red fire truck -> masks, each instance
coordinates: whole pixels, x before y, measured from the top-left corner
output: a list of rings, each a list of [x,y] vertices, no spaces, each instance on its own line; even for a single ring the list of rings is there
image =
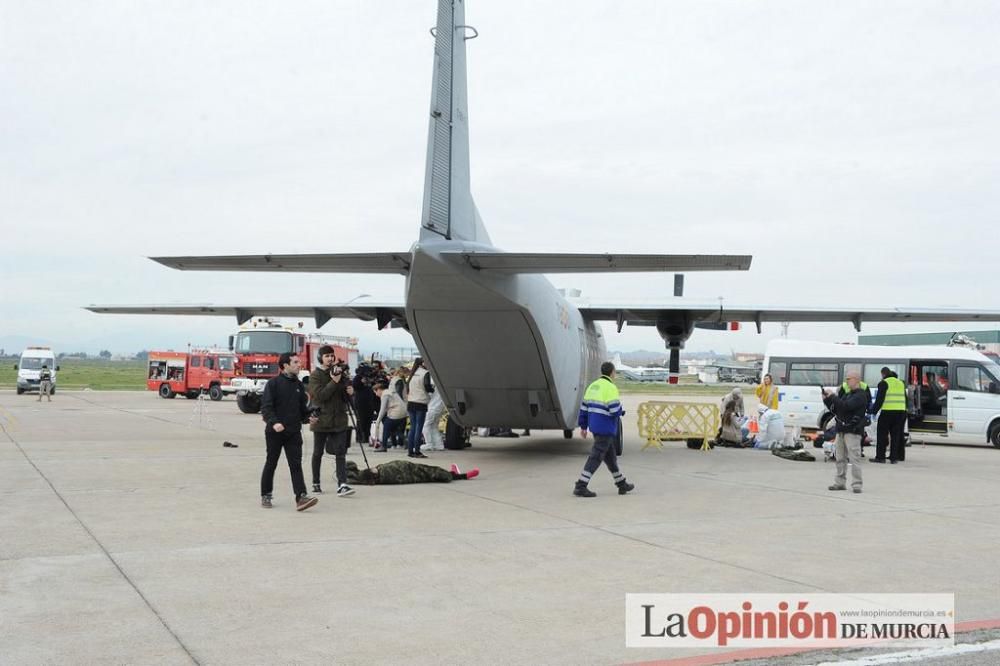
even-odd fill
[[[229,338],[229,347],[236,355],[236,376],[231,380],[230,390],[237,392],[237,405],[243,413],[259,413],[260,401],[267,380],[278,374],[278,358],[282,353],[291,352],[298,354],[302,364],[300,376],[306,382],[310,373],[317,363],[317,350],[324,345],[330,345],[334,350],[338,361],[348,363],[353,369],[358,363],[357,338],[301,333],[302,323],[296,329],[269,318],[261,317],[244,324],[239,332]]]
[[[235,356],[231,353],[216,349],[193,349],[188,352],[162,351],[151,351],[148,356],[147,379],[147,388],[158,392],[162,398],[172,399],[179,393],[190,399],[197,398],[202,391],[207,391],[210,398],[216,401],[221,400],[235,372]]]

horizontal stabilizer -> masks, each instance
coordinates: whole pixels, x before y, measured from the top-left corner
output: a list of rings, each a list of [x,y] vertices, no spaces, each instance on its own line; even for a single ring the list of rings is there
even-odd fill
[[[331,319],[359,319],[363,321],[377,321],[380,329],[389,326],[398,327],[406,325],[405,310],[401,304],[370,304],[349,303],[337,305],[242,305],[238,306],[220,305],[152,305],[114,306],[92,305],[84,308],[92,312],[106,314],[180,315],[229,316],[234,317],[240,325],[256,316],[293,317],[305,317],[314,318],[318,329]]]
[[[150,257],[155,261],[165,266],[179,270],[218,271],[329,273],[388,273],[407,274],[411,263],[411,252],[393,253],[315,254],[213,256],[163,257]]]
[[[656,272],[661,271],[674,272],[748,270],[752,259],[751,255],[671,255],[649,254],[589,254],[478,252],[442,252],[442,257],[454,262],[464,264],[476,269],[510,273],[586,273],[609,272]]]

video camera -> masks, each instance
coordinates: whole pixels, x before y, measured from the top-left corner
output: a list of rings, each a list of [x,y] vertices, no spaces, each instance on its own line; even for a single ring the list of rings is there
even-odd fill
[[[363,362],[356,368],[356,375],[364,381],[366,385],[373,386],[388,381],[388,377],[382,368],[378,365],[370,364],[367,362]]]
[[[330,372],[334,375],[343,375],[349,378],[350,376],[350,369],[348,363],[344,362],[338,362],[331,366]]]

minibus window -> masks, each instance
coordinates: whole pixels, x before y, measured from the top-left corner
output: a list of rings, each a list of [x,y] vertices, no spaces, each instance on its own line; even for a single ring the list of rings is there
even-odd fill
[[[817,385],[830,386],[835,386],[839,384],[839,367],[837,363],[802,363],[792,362],[789,374],[788,385],[801,386],[813,386]]]
[[[864,368],[863,381],[871,387],[875,387],[882,381],[881,368],[886,367],[895,372],[898,378],[905,382],[907,378],[904,371],[904,365],[900,363],[866,363]]]
[[[956,385],[957,390],[971,391],[976,392],[989,392],[991,379],[987,373],[979,367],[965,366],[959,366],[956,370]]]
[[[773,383],[778,384],[782,384],[786,383],[786,378],[787,364],[784,362],[771,362],[769,368],[769,374],[771,374]]]

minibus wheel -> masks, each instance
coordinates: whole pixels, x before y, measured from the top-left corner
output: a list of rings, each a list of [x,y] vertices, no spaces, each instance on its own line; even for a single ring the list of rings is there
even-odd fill
[[[1000,421],[995,421],[991,426],[989,438],[990,443],[995,447],[1000,448]]]

